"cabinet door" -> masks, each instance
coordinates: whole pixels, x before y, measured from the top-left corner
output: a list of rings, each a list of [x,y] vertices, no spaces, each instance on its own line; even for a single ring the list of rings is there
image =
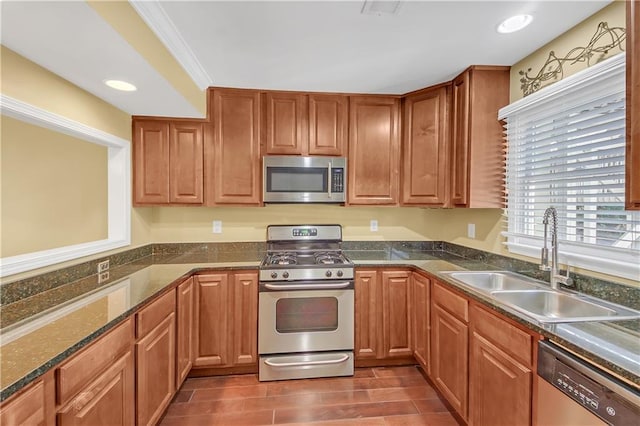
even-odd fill
[[[467,416],[468,361],[468,326],[460,321],[436,304],[432,306],[432,334],[431,339],[433,379],[442,393],[449,402],[465,420]]]
[[[134,203],[143,204],[164,204],[169,203],[169,127],[168,122],[152,121],[134,121],[133,142]]]
[[[445,86],[407,97],[405,101],[404,120],[403,156],[401,202],[407,205],[425,205],[444,206],[448,203],[447,182],[450,176],[447,165],[449,144],[448,139],[450,86]]]
[[[235,365],[257,364],[257,338],[258,320],[257,316],[258,306],[258,277],[256,273],[252,272],[238,273],[233,274],[233,323],[229,330],[231,335],[230,340],[233,346],[233,350],[231,362]]]
[[[374,270],[367,270],[363,271],[356,271],[354,284],[355,288],[355,356],[356,360],[366,360],[378,358],[379,348],[382,342],[382,295],[378,280],[378,273]]]
[[[203,204],[203,123],[185,123],[177,122],[170,125],[169,163],[170,191],[170,203]]]
[[[626,44],[626,157],[625,162],[626,172],[625,185],[626,210],[640,210],[640,204],[640,27],[640,4],[636,1],[626,1],[626,10],[627,35]]]
[[[54,410],[55,398],[54,379],[52,374],[47,374],[44,378],[30,385],[18,395],[13,397],[9,400],[2,403],[0,410],[0,425],[10,425],[51,426],[55,425],[55,408]]]
[[[350,98],[350,122],[348,177],[348,203],[353,205],[362,204],[377,204],[390,205],[397,204],[398,198],[399,140],[399,100],[391,97],[363,97],[355,96]]]
[[[451,192],[453,205],[463,207],[468,205],[468,192],[469,184],[468,180],[469,132],[469,95],[470,86],[469,77],[469,72],[464,72],[453,81],[452,92],[453,103],[452,148],[451,175]]]
[[[413,354],[411,341],[410,318],[410,273],[406,271],[382,271],[383,302],[383,356],[387,358],[406,357],[411,357]]]
[[[498,426],[531,425],[531,401],[532,371],[498,348],[478,333],[473,332],[471,343],[471,350],[469,388],[469,425],[493,425]]]
[[[416,359],[428,374],[431,374],[430,349],[430,338],[429,334],[430,326],[430,306],[429,302],[430,292],[430,280],[419,274],[413,272],[412,279],[412,290],[411,294],[412,306],[412,316],[413,354]]]
[[[57,421],[58,426],[80,426],[113,425],[129,426],[135,423],[134,408],[134,359],[132,351],[128,352],[119,358],[103,373],[81,390],[79,394],[58,412]]]
[[[165,319],[159,325],[136,344],[137,360],[136,367],[137,385],[137,425],[152,425],[156,423],[170,402],[176,389],[175,384],[175,314],[173,312]]]
[[[229,364],[230,344],[229,339],[228,276],[225,272],[224,274],[214,274],[200,275],[196,277],[196,287],[195,340],[194,344],[195,350],[194,366],[202,366],[215,367]]]
[[[345,149],[347,142],[348,108],[348,97],[339,95],[308,94],[309,116],[309,155],[316,155],[339,156],[346,156]]]
[[[260,203],[260,95],[258,91],[223,89],[215,89],[211,97],[211,106],[213,126],[205,132],[205,158],[207,205],[224,204],[251,204],[256,205]]]
[[[271,155],[276,154],[308,154],[307,128],[308,124],[307,102],[306,95],[291,93],[268,92],[266,95],[266,120],[267,140],[266,153]]]
[[[194,302],[195,304],[194,278],[192,277],[177,287],[177,318],[176,373],[176,388],[179,388],[192,368],[194,356],[193,346],[194,324]]]

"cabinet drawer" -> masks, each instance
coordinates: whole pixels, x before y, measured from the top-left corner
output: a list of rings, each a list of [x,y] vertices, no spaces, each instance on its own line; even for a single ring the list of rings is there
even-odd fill
[[[141,338],[150,332],[167,317],[172,313],[175,312],[176,299],[175,290],[173,290],[153,302],[148,306],[142,309],[137,315],[137,338]]]
[[[510,324],[505,320],[490,312],[475,305],[471,306],[471,322],[473,330],[495,344],[500,348],[520,361],[527,366],[531,367],[533,363],[532,336],[524,331]]]
[[[57,404],[64,404],[77,393],[84,386],[117,359],[119,355],[123,353],[133,345],[133,323],[131,317],[94,342],[87,348],[57,369]]]
[[[449,290],[443,285],[436,281],[434,284],[432,297],[434,302],[458,318],[466,322],[469,320],[468,313],[468,302],[466,298]]]

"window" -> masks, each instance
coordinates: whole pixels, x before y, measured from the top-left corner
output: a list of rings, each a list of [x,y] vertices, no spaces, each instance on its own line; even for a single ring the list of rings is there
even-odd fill
[[[504,119],[508,143],[507,164],[507,244],[510,252],[538,257],[542,244],[543,230],[542,217],[546,207],[553,206],[558,210],[559,225],[558,230],[560,263],[637,280],[640,275],[640,212],[624,211],[625,143],[625,55],[620,54],[535,93],[502,109],[498,117]]]

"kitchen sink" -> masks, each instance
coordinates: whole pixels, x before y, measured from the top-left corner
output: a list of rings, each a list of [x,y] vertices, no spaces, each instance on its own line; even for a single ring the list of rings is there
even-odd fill
[[[513,309],[544,323],[635,319],[640,318],[640,311],[634,310],[599,299],[581,294],[550,289],[547,283],[512,272],[506,271],[449,271],[440,273],[463,285],[482,292],[505,305]]]
[[[601,300],[582,295],[564,293],[551,290],[513,290],[511,291],[495,291],[490,294],[497,300],[542,322],[560,322],[616,320],[640,318],[640,312]]]
[[[463,284],[482,291],[490,293],[494,291],[509,290],[524,290],[543,289],[544,283],[534,279],[515,273],[507,271],[453,271],[441,273]]]

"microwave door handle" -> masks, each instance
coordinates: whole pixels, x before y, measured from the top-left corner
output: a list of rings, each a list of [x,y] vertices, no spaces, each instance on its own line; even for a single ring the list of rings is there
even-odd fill
[[[331,189],[332,183],[332,164],[330,160],[328,163],[328,175],[327,179],[328,187],[328,198],[332,198],[332,187]]]

